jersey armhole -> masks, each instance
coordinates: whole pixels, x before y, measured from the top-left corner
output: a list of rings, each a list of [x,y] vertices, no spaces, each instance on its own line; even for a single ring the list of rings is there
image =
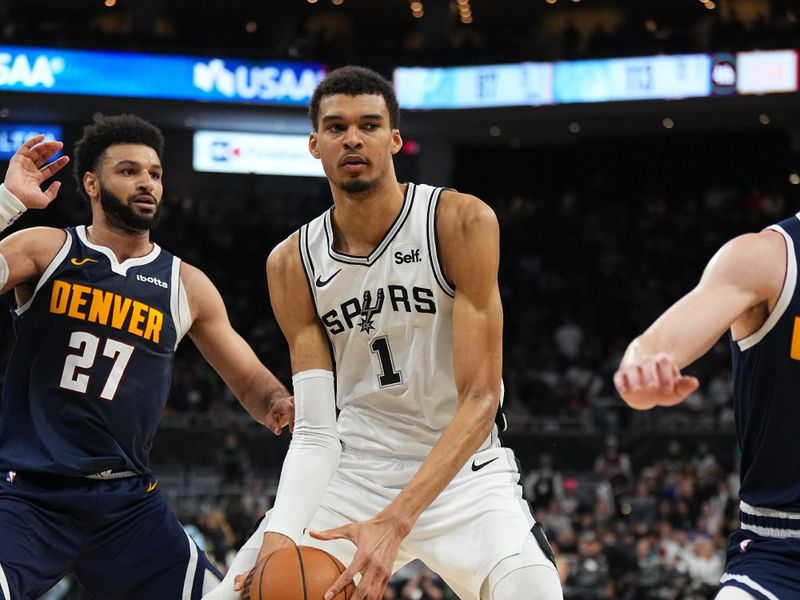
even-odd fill
[[[746,351],[757,344],[772,330],[789,306],[796,287],[797,275],[797,259],[793,240],[783,228],[776,224],[767,228],[778,232],[783,236],[786,247],[786,272],[782,289],[775,306],[764,323],[758,330],[744,338],[736,341],[740,351]]]
[[[188,332],[192,324],[192,318],[185,286],[180,276],[180,272],[181,260],[177,257],[173,257],[170,292],[170,306],[176,333],[175,349],[177,349],[178,345],[182,339]]]
[[[432,194],[429,202],[427,224],[427,234],[428,252],[432,269],[436,280],[441,289],[449,296],[455,297],[455,287],[453,283],[448,280],[445,274],[444,267],[439,251],[438,244],[438,239],[436,229],[438,203],[444,188],[436,188]]]

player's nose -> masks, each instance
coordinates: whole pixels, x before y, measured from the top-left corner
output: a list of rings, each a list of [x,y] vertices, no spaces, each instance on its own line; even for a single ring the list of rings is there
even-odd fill
[[[355,126],[348,127],[343,138],[343,143],[346,148],[351,149],[360,147],[362,145],[362,141],[359,128]]]

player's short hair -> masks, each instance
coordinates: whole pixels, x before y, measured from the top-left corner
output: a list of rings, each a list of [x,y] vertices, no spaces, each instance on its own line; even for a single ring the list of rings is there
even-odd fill
[[[309,107],[309,117],[314,131],[318,131],[318,120],[321,100],[326,96],[337,94],[352,96],[365,94],[370,95],[381,95],[384,99],[389,113],[390,125],[393,129],[399,127],[400,115],[399,105],[395,91],[391,83],[377,72],[367,68],[352,65],[339,68],[332,71],[321,81],[314,91]]]
[[[74,150],[73,172],[78,184],[78,190],[88,200],[88,196],[83,187],[83,174],[95,170],[98,162],[104,153],[110,146],[118,144],[139,144],[147,146],[153,149],[161,161],[165,141],[161,130],[153,124],[137,116],[130,114],[103,116],[97,119],[91,124],[84,127],[81,137],[76,143]]]

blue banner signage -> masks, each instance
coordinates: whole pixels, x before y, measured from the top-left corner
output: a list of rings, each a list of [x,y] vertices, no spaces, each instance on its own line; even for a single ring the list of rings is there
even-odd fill
[[[400,103],[403,108],[443,109],[473,108],[499,106],[530,106],[552,104],[552,81],[553,65],[548,63],[522,63],[518,64],[443,68],[397,68],[394,72],[394,81]]]
[[[325,74],[325,66],[315,63],[261,62],[232,59],[118,52],[108,52],[28,47],[0,46],[0,91],[9,91],[164,99],[214,102],[301,106],[307,105],[315,87]]]
[[[39,134],[45,134],[45,140],[63,140],[63,132],[61,126],[46,124],[33,124],[29,123],[23,124],[2,122],[0,125],[0,160],[8,160],[14,155],[16,151],[26,140]],[[58,152],[53,158],[60,156],[61,152]]]

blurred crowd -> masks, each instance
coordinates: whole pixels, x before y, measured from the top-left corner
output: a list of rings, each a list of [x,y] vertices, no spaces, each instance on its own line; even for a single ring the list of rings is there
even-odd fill
[[[222,12],[193,11],[187,2],[150,0],[134,3],[75,3],[71,6],[42,2],[22,3],[0,0],[0,43],[17,44],[94,46],[108,48],[241,56],[277,60],[286,59],[319,61],[332,66],[355,62],[390,71],[402,55],[401,64],[463,64],[575,59],[596,57],[686,53],[798,47],[800,28],[797,4],[789,0],[757,2],[720,1],[702,4],[687,0],[681,3],[635,2],[622,3],[592,2],[507,3],[504,8],[476,0],[471,5],[472,22],[461,22],[457,2],[424,2],[424,17],[415,20],[406,2],[385,8],[379,16],[353,2],[286,3],[280,8],[239,3]],[[275,19],[274,11],[284,13]]]

